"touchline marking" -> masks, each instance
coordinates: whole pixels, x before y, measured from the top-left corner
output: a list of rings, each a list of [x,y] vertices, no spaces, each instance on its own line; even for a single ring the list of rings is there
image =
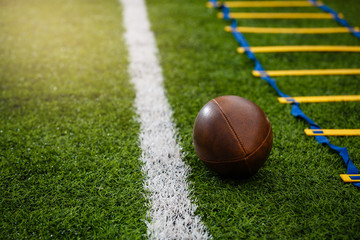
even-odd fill
[[[123,7],[124,23],[126,29],[125,38],[129,53],[129,72],[136,91],[135,104],[141,125],[140,130],[140,138],[142,151],[143,171],[146,176],[144,184],[146,190],[148,191],[149,207],[148,217],[151,221],[147,222],[147,236],[152,239],[206,239],[211,238],[199,216],[195,216],[196,205],[191,202],[188,184],[186,180],[189,170],[181,158],[181,152],[176,140],[176,134],[172,120],[172,112],[164,92],[162,70],[156,56],[158,52],[154,35],[150,30],[150,24],[148,20],[145,4],[143,0],[120,0]]]

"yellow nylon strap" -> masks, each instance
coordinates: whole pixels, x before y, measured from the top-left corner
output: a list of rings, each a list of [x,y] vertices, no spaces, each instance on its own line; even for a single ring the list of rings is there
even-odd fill
[[[231,8],[252,7],[309,7],[314,6],[313,4],[308,1],[225,1],[223,2],[218,2],[218,6],[222,5],[220,4],[224,4],[228,7]],[[207,6],[210,7],[214,7],[212,3],[208,2],[207,1]],[[317,6],[322,5],[322,3],[318,1],[317,4],[318,2]]]
[[[265,46],[251,47],[250,50],[255,53],[268,53],[287,52],[360,52],[360,46],[340,46],[318,45],[302,45],[300,46]],[[246,48],[240,47],[236,50],[240,53],[245,53],[245,49]]]
[[[304,131],[307,136],[360,136],[360,129],[305,129]]]
[[[303,103],[315,103],[334,102],[349,102],[360,101],[360,95],[335,95],[333,96],[310,96],[290,97],[279,97],[278,100],[281,103],[286,104],[290,104],[294,102]]]
[[[288,76],[295,76],[316,75],[356,75],[360,74],[360,69],[306,69],[304,70],[272,70],[266,71],[267,75],[271,77]],[[252,71],[253,76],[260,77],[263,73],[264,72],[254,70],[253,73]]]
[[[251,13],[245,12],[247,13],[229,13],[229,17],[232,19],[334,19],[334,15],[327,13],[260,13]],[[218,15],[219,18],[223,18],[224,14],[220,12]],[[343,18],[343,14],[339,14],[339,18]]]
[[[277,28],[255,27],[236,27],[237,31],[244,33],[260,33],[281,34],[326,34],[345,33],[349,33],[350,31],[348,28],[344,27],[321,28]],[[231,32],[232,30],[231,26],[226,26],[224,31]],[[353,29],[358,32],[360,28],[356,27]]]

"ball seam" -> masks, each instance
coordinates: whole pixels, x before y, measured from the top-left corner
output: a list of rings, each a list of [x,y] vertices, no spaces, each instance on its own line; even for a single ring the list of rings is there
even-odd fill
[[[253,155],[257,153],[257,152],[264,144],[270,136],[270,134],[272,131],[272,129],[270,128],[267,135],[262,143],[248,155],[242,158],[234,158],[233,161],[218,162],[214,162],[206,160],[207,159],[202,158],[202,161],[207,162],[205,163],[218,164],[229,163],[233,163],[246,160],[247,158],[252,156]]]
[[[216,104],[216,105],[219,109],[222,116],[225,120],[227,124],[230,129],[232,134],[237,141],[240,148],[241,148],[245,155],[245,160],[247,157],[247,153],[243,145],[235,131],[232,125],[230,120],[223,110],[222,109],[218,102],[214,99],[211,100]]]

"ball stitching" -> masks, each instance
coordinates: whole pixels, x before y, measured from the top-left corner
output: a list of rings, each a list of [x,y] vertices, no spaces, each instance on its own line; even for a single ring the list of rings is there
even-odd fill
[[[245,155],[245,160],[247,155],[247,154],[246,150],[243,145],[238,136],[232,125],[230,120],[223,110],[222,109],[218,102],[215,99],[211,100],[215,103],[219,110],[221,114],[231,131],[231,132],[236,140],[237,140],[239,146],[243,151]]]

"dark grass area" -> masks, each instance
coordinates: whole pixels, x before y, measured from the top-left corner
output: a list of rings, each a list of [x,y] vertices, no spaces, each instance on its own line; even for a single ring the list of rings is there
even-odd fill
[[[143,238],[146,231],[145,220],[146,209],[143,195],[141,166],[138,160],[141,152],[137,135],[140,126],[134,119],[135,115],[133,107],[134,93],[127,77],[127,51],[122,39],[123,28],[121,8],[116,0],[96,1],[86,1],[0,0],[0,138],[0,195],[1,201],[0,234],[2,239],[73,239],[77,238],[88,239],[92,238],[109,239],[119,238],[134,239]]]
[[[165,83],[169,100],[174,110],[174,116],[179,133],[179,140],[184,150],[185,160],[192,168],[190,179],[199,208],[197,212],[201,216],[215,239],[265,238],[276,239],[355,239],[360,237],[359,233],[358,200],[360,192],[356,187],[342,182],[338,175],[347,171],[340,157],[328,148],[317,144],[314,138],[304,136],[303,130],[309,126],[301,120],[293,118],[290,114],[290,106],[279,104],[274,90],[263,81],[250,75],[254,65],[244,56],[236,53],[237,44],[232,36],[223,30],[227,23],[216,18],[217,11],[205,8],[205,1],[175,1],[153,0],[147,2],[153,29],[156,35],[165,76]],[[237,95],[247,98],[255,102],[266,112],[272,124],[274,132],[274,143],[271,156],[260,171],[250,179],[241,181],[221,178],[205,168],[196,155],[192,143],[192,129],[197,113],[206,102],[215,97],[228,94]],[[359,76],[310,77],[278,77],[278,84],[283,91],[294,96],[305,95],[357,94],[360,92]],[[257,54],[266,69],[313,68],[357,67],[359,54],[313,54]],[[359,103],[354,103],[301,104],[303,111],[325,128],[359,128]],[[335,44],[358,45],[360,40],[348,34],[316,35],[273,35],[245,34],[251,45],[314,44]],[[239,22],[244,26],[323,27],[339,26],[329,20],[309,21],[263,21],[248,20]],[[345,3],[341,1],[328,1],[339,12],[343,12],[352,24],[360,24],[360,19],[355,7],[359,3],[354,0]],[[348,147],[350,155],[356,165],[360,168],[360,146],[358,137],[332,138],[333,143]]]

